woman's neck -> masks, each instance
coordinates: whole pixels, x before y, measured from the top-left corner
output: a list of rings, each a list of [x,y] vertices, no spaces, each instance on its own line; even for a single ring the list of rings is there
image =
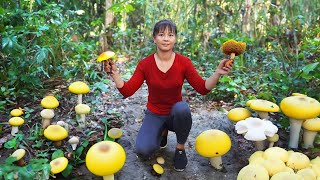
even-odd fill
[[[157,50],[156,55],[160,61],[168,61],[172,60],[172,55],[173,57],[174,53],[173,51],[164,52],[158,51]]]

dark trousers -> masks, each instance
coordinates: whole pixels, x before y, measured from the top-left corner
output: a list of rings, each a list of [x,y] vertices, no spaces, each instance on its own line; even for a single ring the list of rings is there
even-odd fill
[[[175,103],[172,109],[170,115],[158,115],[153,113],[148,110],[146,110],[144,119],[136,140],[136,152],[139,156],[144,157],[150,157],[154,152],[160,148],[160,143],[162,139],[161,135],[163,130],[167,129],[176,133],[177,143],[181,144],[185,144],[189,134],[191,128],[192,122],[191,112],[189,107],[187,103],[183,101]]]

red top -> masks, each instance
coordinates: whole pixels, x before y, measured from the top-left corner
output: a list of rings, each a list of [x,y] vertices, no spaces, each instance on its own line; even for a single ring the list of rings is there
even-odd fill
[[[155,61],[154,54],[150,55],[139,62],[132,77],[126,82],[124,82],[124,86],[122,88],[118,88],[120,92],[125,98],[130,96],[134,94],[141,86],[145,79],[148,86],[148,94],[149,92],[147,107],[150,111],[156,114],[163,115],[168,115],[170,112],[173,105],[178,102],[182,100],[182,86],[185,78],[191,86],[198,92],[203,95],[206,95],[210,91],[206,89],[205,85],[205,81],[198,73],[195,69],[190,59],[180,54],[176,53],[175,58],[173,64],[167,72],[165,73],[159,70],[157,66]]]

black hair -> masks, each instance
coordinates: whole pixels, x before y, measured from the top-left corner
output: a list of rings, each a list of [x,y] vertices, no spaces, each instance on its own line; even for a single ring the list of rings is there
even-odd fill
[[[164,30],[168,28],[169,31],[175,33],[173,34],[177,35],[177,29],[176,25],[172,21],[165,19],[163,20],[161,20],[156,23],[153,30],[153,37],[155,37],[159,32],[163,32]]]

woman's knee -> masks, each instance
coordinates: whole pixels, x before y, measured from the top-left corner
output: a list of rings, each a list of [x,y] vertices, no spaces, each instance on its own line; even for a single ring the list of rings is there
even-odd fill
[[[173,113],[178,114],[187,115],[191,114],[190,108],[188,104],[186,102],[182,101],[178,102],[173,106]]]
[[[141,157],[147,158],[151,156],[159,147],[157,147],[157,145],[142,143],[144,144],[138,143],[136,143],[136,154],[139,156],[143,156]]]

